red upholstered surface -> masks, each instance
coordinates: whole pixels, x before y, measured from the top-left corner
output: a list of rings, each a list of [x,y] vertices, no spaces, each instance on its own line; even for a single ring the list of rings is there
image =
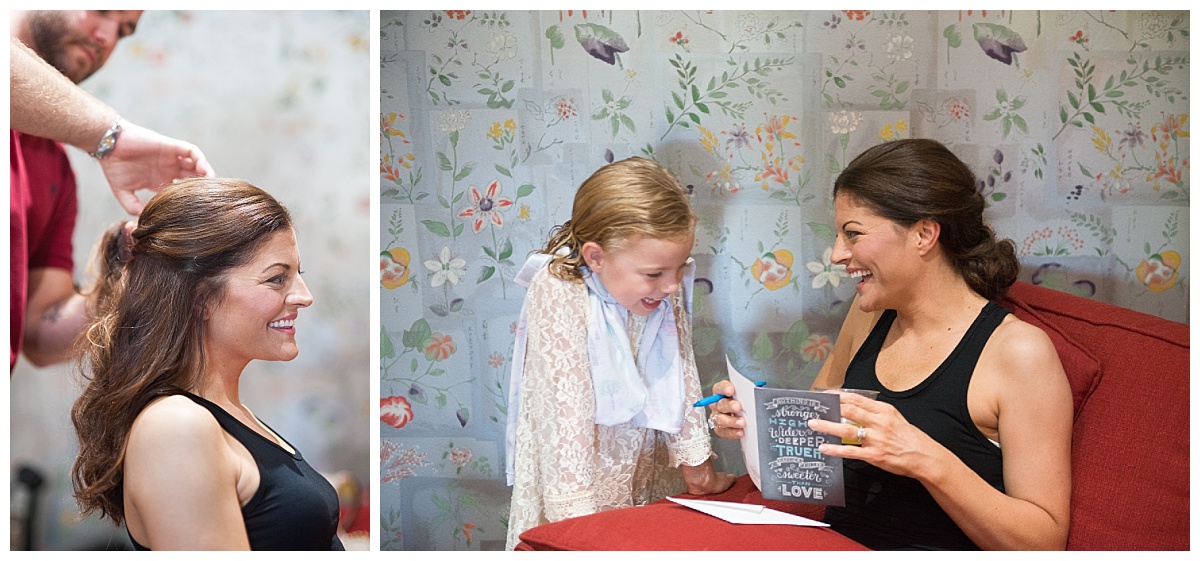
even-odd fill
[[[1021,282],[1012,287],[1006,305],[1020,318],[1045,330],[1058,351],[1071,386],[1076,414],[1072,447],[1072,514],[1068,550],[1190,550],[1189,483],[1190,415],[1189,382],[1190,330],[1189,326]],[[817,550],[862,549],[860,545],[825,528],[734,525],[667,501],[650,505],[609,511],[536,527],[522,534],[521,550]],[[745,475],[729,492],[711,497],[688,497],[759,504],[818,520],[824,510],[817,506],[765,500]]]
[[[1190,548],[1189,478],[1190,414],[1189,380],[1190,328],[1186,325],[1020,282],[1010,292],[1014,314],[1048,331],[1062,358],[1077,402],[1072,453],[1072,514],[1068,550],[1185,550]],[[1071,364],[1080,354],[1096,358],[1100,373],[1093,381],[1077,376],[1087,365]],[[1072,340],[1077,349],[1064,348],[1064,338]]]
[[[674,551],[697,550],[866,550],[863,546],[827,528],[774,525],[736,525],[663,499],[649,505],[607,511],[539,526],[524,532],[516,550],[667,550]],[[748,476],[741,476],[731,490],[719,495],[700,497],[680,494],[680,498],[705,499],[740,502],[752,492],[762,496],[754,487]]]

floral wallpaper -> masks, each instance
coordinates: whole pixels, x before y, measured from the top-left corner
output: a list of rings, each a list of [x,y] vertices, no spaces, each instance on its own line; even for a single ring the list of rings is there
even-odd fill
[[[306,280],[315,304],[300,313],[296,326],[301,355],[287,363],[252,362],[242,377],[242,401],[301,451],[323,473],[348,472],[366,487],[372,486],[373,441],[369,436],[376,409],[371,397],[371,271],[372,129],[370,78],[375,66],[369,51],[374,32],[369,12],[146,11],[135,34],[121,41],[104,68],[81,85],[120,111],[129,120],[200,146],[219,175],[245,179],[273,193],[292,213]],[[25,463],[40,469],[46,479],[39,501],[38,546],[45,549],[119,548],[127,542],[124,531],[94,517],[79,521],[68,474],[75,452],[75,438],[68,411],[78,392],[76,378],[69,364],[38,370],[22,359],[10,378],[10,473]],[[77,176],[80,214],[74,238],[77,277],[83,281],[88,255],[105,226],[126,216],[113,197],[97,164],[79,150],[68,149]]]
[[[695,349],[704,385],[725,378],[724,355],[742,371],[787,387],[808,387],[832,346],[854,290],[843,269],[829,262],[834,236],[829,192],[835,175],[860,151],[883,140],[914,137],[938,138],[975,169],[993,227],[1018,245],[1023,280],[1185,323],[1189,320],[1190,29],[1188,12],[1132,11],[620,11],[596,10],[517,11],[428,10],[380,13],[379,197],[380,201],[380,544],[384,550],[474,550],[503,548],[509,493],[500,470],[513,331],[524,293],[511,278],[530,252],[544,246],[550,228],[567,220],[575,188],[599,166],[632,156],[652,157],[670,167],[687,185],[700,218],[696,242]],[[724,441],[715,444],[723,469],[744,473],[738,450]]]

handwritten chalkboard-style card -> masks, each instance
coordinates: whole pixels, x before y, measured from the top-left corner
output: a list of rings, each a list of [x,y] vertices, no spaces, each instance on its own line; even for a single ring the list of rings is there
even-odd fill
[[[819,449],[821,443],[841,444],[840,438],[813,431],[806,425],[809,419],[818,418],[840,422],[840,394],[767,387],[763,383],[751,381],[739,372],[727,356],[728,373],[735,390],[734,397],[742,403],[742,417],[745,422],[744,435],[740,440],[747,473],[766,499],[770,499],[838,506],[844,506],[844,483],[841,458],[822,455]]]
[[[764,498],[769,499],[839,506],[845,505],[842,458],[822,454],[818,449],[822,443],[842,444],[838,437],[817,432],[808,428],[808,421],[815,418],[840,422],[840,403],[838,394],[762,387],[754,389],[754,404],[757,421],[760,487]]]

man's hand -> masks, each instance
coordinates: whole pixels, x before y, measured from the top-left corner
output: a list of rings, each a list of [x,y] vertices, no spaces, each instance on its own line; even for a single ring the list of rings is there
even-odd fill
[[[215,173],[199,148],[192,144],[165,136],[130,122],[122,121],[122,131],[112,152],[99,161],[103,171],[115,197],[125,210],[132,215],[138,215],[144,206],[135,193],[140,190],[157,191],[177,179],[192,177],[212,177]]]

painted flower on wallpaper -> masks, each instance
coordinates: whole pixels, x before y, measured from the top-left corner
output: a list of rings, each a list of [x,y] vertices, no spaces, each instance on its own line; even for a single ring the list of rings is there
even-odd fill
[[[843,12],[849,20],[854,21],[862,21],[871,14],[871,10],[843,10]]]
[[[401,450],[401,445],[394,441],[385,438],[380,441],[381,484],[415,476],[414,467],[423,467],[432,465],[427,459],[428,453],[418,451],[418,447],[414,446]]]
[[[463,259],[452,255],[449,246],[443,246],[437,260],[428,260],[424,262],[425,267],[431,272],[431,287],[438,287],[448,282],[452,285],[456,285],[467,273],[467,262]]]
[[[832,263],[831,259],[833,248],[828,246],[823,253],[821,261],[808,262],[806,266],[812,275],[813,279],[812,288],[817,289],[821,288],[828,284],[834,287],[839,286],[841,279],[849,277],[845,265]]]
[[[627,128],[630,133],[636,133],[637,129],[633,119],[626,113],[635,100],[629,96],[623,96],[617,97],[609,88],[605,88],[601,91],[603,104],[592,113],[591,119],[597,121],[608,120],[611,135],[615,140],[622,127]],[[615,157],[610,149],[606,149],[605,158],[608,163],[612,163]]]
[[[397,429],[403,428],[407,423],[413,419],[413,414],[411,405],[405,397],[401,396],[389,396],[380,400],[380,419],[385,423]]]
[[[833,345],[829,336],[818,334],[811,334],[802,344],[801,353],[803,358],[810,362],[824,361],[830,353]]]
[[[477,529],[477,525],[472,523],[463,523],[461,527],[461,531],[465,537],[467,545],[471,545],[472,541],[472,537],[471,530]]]
[[[1162,179],[1176,186],[1181,186],[1184,180],[1183,169],[1177,166],[1175,158],[1163,158],[1156,155],[1156,169],[1149,175],[1148,180],[1153,180],[1156,191],[1161,188],[1158,180]]]
[[[507,357],[497,352],[494,352],[489,355],[488,360],[488,364],[493,368],[499,368],[503,366],[507,361]]]
[[[494,121],[486,134],[487,138],[496,142],[500,142],[512,137],[515,133],[516,129],[516,125],[514,120],[510,118],[501,123],[500,121]],[[498,147],[493,147],[496,149],[503,149],[503,144]]]
[[[974,37],[987,56],[1008,65],[1012,65],[1014,53],[1024,52],[1028,48],[1023,40],[1018,34],[1004,26],[988,23],[977,23],[973,25]]]
[[[404,286],[408,281],[410,271],[409,267],[410,255],[406,249],[399,247],[380,252],[381,284],[389,290]]]
[[[439,124],[439,129],[443,132],[451,132],[464,130],[471,118],[471,113],[467,110],[444,110],[437,113],[437,117]]]
[[[737,150],[750,147],[751,141],[744,122],[739,124],[735,124],[728,133],[729,137],[726,141],[726,148]]]
[[[1129,193],[1134,189],[1133,185],[1122,165],[1118,164],[1112,170],[1099,174],[1098,178],[1101,182],[1101,193],[1103,197]]]
[[[412,163],[415,159],[415,155],[410,153],[398,156],[395,166],[391,161],[391,155],[384,155],[381,162],[380,172],[383,177],[393,182],[399,183],[402,179],[401,174],[401,168],[408,170],[412,168]]]
[[[741,12],[738,16],[736,26],[743,40],[749,40],[757,37],[764,32],[764,27],[758,15],[752,12]]]
[[[463,20],[473,11],[469,10],[446,10],[445,12],[450,19]]]
[[[1068,37],[1068,40],[1080,46],[1083,46],[1086,51],[1089,39],[1082,29],[1075,32]]]
[[[380,123],[380,127],[381,133],[390,136],[396,136],[401,138],[405,138],[405,133],[396,126],[396,120],[405,118],[403,115],[392,112],[393,113],[381,114]]]
[[[1080,237],[1076,229],[1067,227],[1060,227],[1056,230],[1050,227],[1045,227],[1035,231],[1025,238],[1018,248],[1018,257],[1031,256],[1057,256],[1068,255],[1078,251],[1084,247],[1084,242]]]
[[[861,112],[842,110],[836,113],[829,113],[829,119],[832,134],[847,134],[855,131],[862,120],[862,116]]]
[[[762,154],[762,171],[756,174],[755,181],[761,181],[763,190],[769,190],[771,182],[782,184],[786,184],[789,179],[789,172],[787,167],[782,165],[781,159],[777,157],[768,160],[768,154]]]
[[[555,99],[552,103],[553,110],[557,116],[559,120],[568,120],[578,115],[578,111],[574,99],[570,97],[560,96]]]
[[[682,30],[676,32],[668,38],[668,42],[675,45],[690,51],[689,45],[690,41],[684,34]]]
[[[1178,115],[1170,114],[1172,115],[1164,115],[1163,122],[1152,127],[1151,132],[1152,137],[1156,142],[1160,142],[1164,144],[1163,149],[1166,149],[1165,143],[1170,139],[1175,139],[1183,137],[1189,137],[1191,133],[1182,129],[1183,125],[1188,121],[1188,114]],[[1161,132],[1162,138],[1158,138]]]
[[[1137,24],[1138,29],[1145,39],[1155,39],[1161,37],[1166,34],[1170,26],[1166,19],[1165,15],[1160,11],[1146,11],[1139,14]]]
[[[877,137],[879,140],[886,141],[901,139],[905,139],[909,137],[908,131],[909,131],[908,125],[906,120],[901,120],[895,123],[890,123],[882,127]]]
[[[952,97],[943,102],[943,107],[950,116],[955,120],[961,120],[970,116],[970,110],[969,103],[965,97]]]
[[[1181,263],[1180,253],[1169,250],[1158,254],[1154,254],[1146,259],[1142,260],[1135,270],[1136,277],[1152,292],[1162,292],[1174,286],[1178,276],[1178,268]]]
[[[424,342],[424,347],[423,351],[426,359],[434,362],[438,362],[446,360],[457,350],[454,342],[451,336],[439,333],[434,333],[431,337]]]
[[[466,208],[459,213],[459,217],[474,218],[473,229],[476,234],[481,231],[485,223],[489,221],[496,227],[503,227],[503,217],[501,210],[511,207],[514,203],[510,199],[499,196],[501,188],[498,180],[493,180],[488,186],[486,191],[482,194],[474,185],[469,189],[473,202],[472,206]]]
[[[888,58],[895,62],[911,58],[913,54],[913,37],[906,35],[890,35],[886,44],[885,51]]]
[[[497,61],[510,60],[517,56],[517,38],[508,32],[503,32],[493,36],[492,40],[487,43],[486,48],[488,52],[496,56]]]
[[[1121,138],[1118,144],[1118,149],[1128,148],[1133,149],[1144,145],[1145,141],[1145,134],[1141,129],[1141,123],[1135,124],[1131,122],[1128,129],[1117,131]]]
[[[448,451],[448,457],[453,465],[454,465],[460,470],[470,462],[472,458],[472,452],[470,449],[463,447],[458,447]]]
[[[770,115],[766,123],[756,128],[756,135],[761,142],[763,133],[770,137],[781,142],[785,139],[792,139],[794,142],[797,138],[795,134],[786,130],[788,123],[792,120],[791,116]],[[794,144],[798,145],[800,143],[796,142]]]
[[[751,267],[751,275],[768,289],[773,291],[787,286],[791,279],[794,260],[792,253],[787,250],[776,250],[768,253],[755,260]]]
[[[617,62],[617,54],[627,52],[629,48],[624,39],[618,34],[607,27],[591,23],[577,25],[574,27],[577,40],[587,53],[597,59],[612,65]]]

